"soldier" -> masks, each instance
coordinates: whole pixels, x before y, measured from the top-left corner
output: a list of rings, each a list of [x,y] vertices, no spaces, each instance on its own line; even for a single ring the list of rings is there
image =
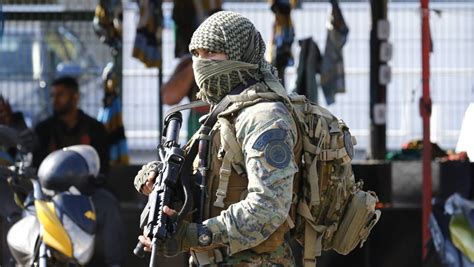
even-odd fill
[[[210,132],[210,160],[208,164],[209,169],[205,178],[208,185],[204,210],[204,222],[185,223],[177,232],[176,239],[181,241],[180,251],[190,251],[193,264],[200,266],[205,265],[234,266],[294,266],[294,259],[284,236],[288,229],[290,208],[292,204],[293,184],[294,177],[298,170],[296,157],[298,140],[297,127],[291,113],[283,101],[288,96],[275,86],[276,70],[264,59],[265,45],[260,34],[249,20],[241,15],[230,11],[222,11],[213,15],[203,22],[194,33],[189,48],[193,58],[193,70],[199,90],[198,97],[211,104],[211,111],[226,96],[237,88],[242,87],[243,91],[238,96],[254,93],[277,92],[281,99],[270,101],[262,98],[251,103],[241,102],[237,105],[231,105],[220,115],[217,123]],[[150,162],[142,168],[135,178],[135,186],[139,192],[148,195],[152,190],[153,182],[161,164],[157,162]],[[150,252],[150,239],[140,235],[139,240]],[[166,206],[163,211],[171,217],[176,212]],[[230,166],[230,173],[225,171]]]

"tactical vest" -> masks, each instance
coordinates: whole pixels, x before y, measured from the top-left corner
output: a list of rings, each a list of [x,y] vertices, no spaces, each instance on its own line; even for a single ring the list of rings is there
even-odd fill
[[[257,100],[248,102],[243,105],[232,105],[225,111],[221,115],[209,135],[211,141],[207,159],[209,170],[206,178],[207,192],[207,196],[204,208],[204,218],[207,219],[217,216],[231,205],[245,199],[247,192],[248,181],[245,170],[245,162],[241,147],[237,140],[233,121],[237,112],[246,107],[268,100],[264,99]],[[293,225],[293,220],[290,215],[286,222],[282,225],[262,243],[251,249],[257,253],[262,253],[275,251],[284,241],[284,235]],[[298,140],[295,144],[294,151],[296,162],[300,161],[302,150],[302,142]],[[294,190],[298,188],[299,176],[297,172],[294,179]],[[293,204],[289,214],[296,215],[296,209]],[[197,169],[197,161],[194,162],[195,169]]]

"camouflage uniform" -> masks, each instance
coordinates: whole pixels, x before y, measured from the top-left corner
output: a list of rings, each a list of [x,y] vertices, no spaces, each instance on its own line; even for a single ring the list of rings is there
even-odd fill
[[[206,181],[208,191],[204,215],[206,219],[203,223],[212,234],[212,244],[207,247],[192,247],[191,251],[195,260],[198,255],[204,255],[209,265],[230,266],[293,266],[294,262],[289,246],[283,242],[283,236],[287,229],[287,221],[292,201],[294,176],[298,169],[294,155],[294,148],[297,141],[297,128],[291,113],[283,102],[271,102],[260,99],[251,104],[243,103],[239,106],[235,103],[219,115],[219,120],[211,132],[210,163]],[[249,20],[234,12],[224,11],[215,14],[202,23],[193,35],[189,48],[192,53],[197,49],[205,49],[211,52],[221,52],[227,55],[228,60],[216,60],[197,57],[193,57],[193,67],[195,79],[200,90],[197,96],[214,106],[235,87],[253,80],[257,82],[241,93],[278,91],[266,80],[268,76],[276,77],[276,70],[264,60],[265,44],[260,34]],[[214,197],[221,187],[221,181],[225,155],[229,155],[222,144],[226,142],[226,138],[235,140],[239,157],[233,158],[227,187],[228,195],[221,207],[216,208]],[[135,183],[138,190],[145,180],[146,174],[158,165],[148,163],[137,176]],[[229,132],[220,132],[225,125],[233,129]],[[283,99],[287,98],[285,92],[279,92]]]
[[[229,261],[234,262],[240,259],[257,265],[292,261],[292,255],[285,246],[272,253],[257,254],[247,250],[256,246],[266,239],[279,227],[284,223],[287,218],[291,204],[293,188],[293,176],[298,170],[293,155],[293,148],[297,139],[297,132],[294,120],[284,104],[280,102],[262,102],[244,109],[238,114],[235,120],[236,137],[241,146],[244,157],[244,162],[238,163],[244,165],[248,179],[247,196],[239,202],[231,205],[218,216],[208,219],[203,223],[213,232],[213,243],[222,243],[228,246]]]

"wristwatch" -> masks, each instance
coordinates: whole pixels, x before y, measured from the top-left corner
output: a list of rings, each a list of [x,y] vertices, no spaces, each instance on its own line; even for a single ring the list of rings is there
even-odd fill
[[[198,245],[203,247],[208,246],[211,244],[212,240],[212,234],[205,225],[201,224],[198,224],[197,226],[198,240]]]

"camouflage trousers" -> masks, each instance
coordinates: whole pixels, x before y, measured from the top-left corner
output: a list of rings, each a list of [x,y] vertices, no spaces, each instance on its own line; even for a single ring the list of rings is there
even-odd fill
[[[190,262],[190,267],[196,266],[217,267],[225,267],[229,266],[240,267],[282,267],[295,266],[295,262],[290,246],[286,242],[275,251],[270,253],[266,253],[258,254],[250,250],[243,251],[238,253],[231,256],[226,255],[225,250],[221,248],[220,251],[222,251],[223,261],[216,263],[214,259],[215,257],[209,257],[211,264],[199,265],[193,258],[191,255]]]

